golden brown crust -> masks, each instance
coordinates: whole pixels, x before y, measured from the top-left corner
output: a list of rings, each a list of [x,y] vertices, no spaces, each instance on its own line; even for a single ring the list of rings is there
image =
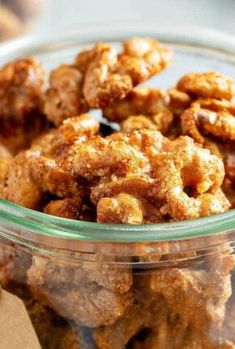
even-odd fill
[[[131,78],[127,75],[122,75],[118,74],[115,70],[117,63],[117,51],[109,45],[100,43],[95,46],[94,51],[95,52],[94,57],[87,69],[85,77],[83,90],[85,98],[90,106],[96,108],[103,107],[113,101],[121,99],[125,97],[132,88],[132,83]]]
[[[31,175],[30,166],[34,153],[29,150],[24,152],[19,153],[11,162],[8,168],[5,179],[6,183],[3,193],[4,198],[12,202],[23,206],[29,208],[35,209],[39,209],[42,197],[42,191],[33,180]]]
[[[87,115],[81,115],[80,117],[72,118],[64,121],[61,127],[42,136],[34,142],[30,150],[20,153],[10,162],[3,182],[4,188],[2,196],[8,200],[26,207],[36,209],[40,209],[44,203],[45,196],[49,193],[59,198],[71,198],[75,200],[77,204],[81,205],[81,200],[84,196],[86,191],[85,186],[80,184],[76,177],[64,167],[60,163],[67,154],[69,146],[81,138],[84,140],[92,134],[98,132],[99,124]]]
[[[182,129],[183,133],[189,135],[196,141],[201,144],[206,145],[207,141],[207,135],[213,136],[223,141],[223,140],[227,141],[234,142],[235,136],[235,111],[234,104],[227,101],[222,101],[210,99],[200,99],[192,104],[191,108],[185,110],[181,117],[181,121]]]
[[[81,53],[81,57],[77,56],[76,62],[78,67],[83,66],[86,71],[83,90],[85,98],[90,106],[96,108],[102,108],[115,101],[125,98],[127,94],[131,91],[133,87],[146,80],[166,67],[171,59],[171,51],[153,39],[135,38],[128,41],[124,42],[124,52],[118,56],[118,52],[110,45],[102,43],[98,43],[93,49]],[[84,56],[88,59],[89,64],[84,64]]]
[[[185,92],[193,96],[198,97],[206,98],[223,99],[229,100],[233,97],[234,93],[234,84],[233,80],[220,73],[216,72],[207,72],[205,73],[191,73],[186,75],[181,78],[177,84],[177,89],[183,92]]]
[[[155,171],[156,181],[156,195],[163,203],[161,210],[162,214],[169,214],[175,220],[180,220],[196,218],[206,215],[223,212],[224,210],[229,208],[229,203],[225,204],[221,199],[221,196],[217,197],[217,191],[223,182],[224,174],[223,164],[221,160],[215,156],[210,154],[208,150],[197,147],[190,138],[182,137],[170,144],[170,152],[160,153]],[[185,192],[185,188],[191,191],[190,195]],[[208,209],[205,211],[205,206]]]
[[[119,67],[119,71],[127,73],[131,76],[132,80],[134,86],[148,79],[154,75],[160,72],[168,66],[172,58],[172,51],[168,48],[155,39],[147,38],[142,38],[136,37],[128,40],[124,41],[123,46],[123,54],[120,55]]]

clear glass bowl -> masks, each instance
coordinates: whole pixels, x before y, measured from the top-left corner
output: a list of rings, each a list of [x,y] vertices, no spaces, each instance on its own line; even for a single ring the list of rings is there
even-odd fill
[[[62,219],[35,212],[0,199],[0,283],[2,288],[22,298],[41,343],[43,349],[205,349],[224,349],[235,348],[235,261],[234,257],[235,225],[235,211],[196,220],[166,224],[133,226],[129,225],[106,225]],[[11,42],[1,46],[0,65],[18,56],[32,55],[41,60],[48,70],[62,62],[69,62],[79,50],[95,41],[109,41],[118,46],[121,39],[138,35],[156,37],[170,45],[175,50],[175,61],[169,69],[149,82],[152,86],[171,87],[182,74],[191,71],[217,70],[235,77],[235,40],[227,35],[193,28],[161,29],[150,23],[121,24],[109,23],[95,26],[89,25],[43,38],[30,37]]]

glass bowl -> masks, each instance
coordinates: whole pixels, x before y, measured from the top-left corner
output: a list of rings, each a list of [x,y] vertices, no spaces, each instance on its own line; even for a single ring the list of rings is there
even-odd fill
[[[210,349],[224,349],[235,348],[235,261],[234,257],[235,225],[235,211],[196,220],[165,224],[133,226],[129,225],[106,225],[58,218],[20,207],[0,199],[0,284],[6,291],[14,294],[23,300],[43,349]],[[224,34],[196,28],[160,28],[150,23],[108,23],[97,25],[89,25],[42,37],[29,37],[6,43],[0,47],[0,65],[20,56],[32,55],[38,58],[48,70],[63,62],[70,62],[78,51],[96,41],[107,41],[119,46],[121,40],[133,36],[149,36],[158,38],[173,48],[175,52],[174,62],[167,71],[148,82],[151,86],[171,87],[184,72],[216,70],[235,77],[235,40]]]

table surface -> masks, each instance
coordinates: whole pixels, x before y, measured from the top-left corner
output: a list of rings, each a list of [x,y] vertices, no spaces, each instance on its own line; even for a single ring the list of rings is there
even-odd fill
[[[156,25],[188,25],[208,27],[235,34],[235,0],[160,0],[89,0],[47,0],[43,14],[37,21],[34,27],[34,31],[47,31],[52,28],[70,26],[76,23],[119,20],[126,21],[133,20],[156,21]]]

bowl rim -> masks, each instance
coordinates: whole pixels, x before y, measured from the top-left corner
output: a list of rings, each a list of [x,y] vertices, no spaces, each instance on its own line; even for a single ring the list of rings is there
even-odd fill
[[[0,224],[17,229],[23,229],[38,235],[86,241],[113,242],[152,242],[186,239],[213,235],[235,230],[235,209],[224,213],[192,220],[170,223],[164,223],[143,225],[111,224],[104,224],[74,220],[51,216],[44,213],[25,208],[2,199],[0,199]],[[63,45],[63,42],[69,42],[76,39],[81,44],[85,43],[88,44],[96,41],[98,36],[115,40],[138,35],[146,36],[151,34],[164,41],[186,43],[194,46],[199,45],[204,48],[213,49],[232,56],[235,64],[235,36],[212,29],[206,28],[185,26],[171,27],[156,26],[156,24],[151,22],[133,21],[131,23],[121,22],[113,22],[111,27],[109,22],[79,24],[79,25],[68,30],[61,29],[56,31],[56,33],[41,33],[11,40],[5,43],[0,44],[0,52],[4,52],[4,55],[9,54],[18,55],[25,50],[38,50],[40,52],[54,46]],[[107,26],[109,29],[107,34]]]

